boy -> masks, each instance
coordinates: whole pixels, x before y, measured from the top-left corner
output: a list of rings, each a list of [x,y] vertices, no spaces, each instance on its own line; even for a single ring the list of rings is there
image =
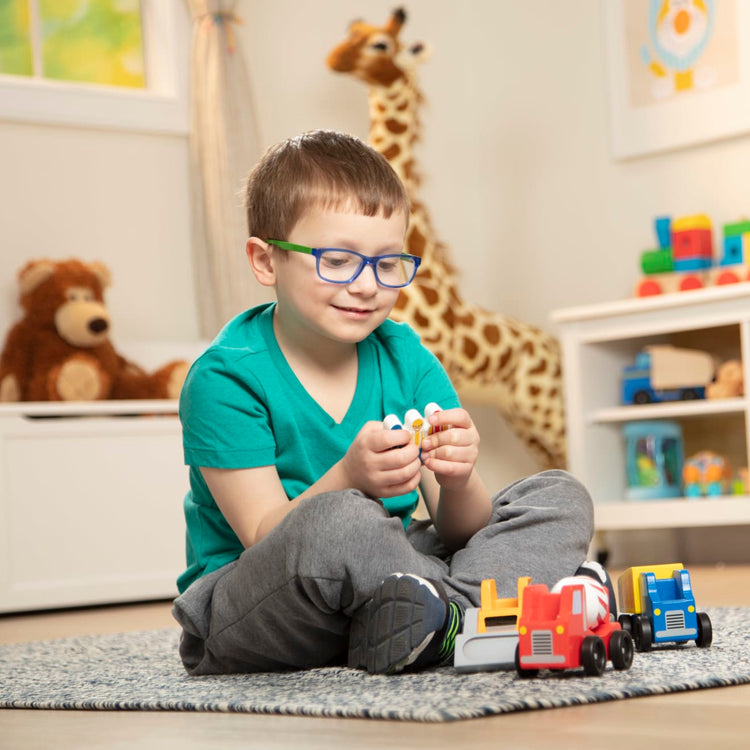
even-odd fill
[[[592,505],[587,491],[566,472],[547,472],[515,483],[492,498],[475,470],[480,436],[440,364],[406,325],[387,320],[401,288],[412,281],[420,260],[402,253],[409,212],[408,196],[386,159],[357,139],[330,131],[314,131],[270,148],[250,174],[245,195],[249,234],[245,252],[257,281],[275,289],[276,302],[249,310],[230,321],[189,373],[180,400],[186,462],[190,468],[190,490],[185,498],[188,568],[180,578],[174,615],[183,627],[180,654],[190,674],[266,671],[342,664],[384,674],[448,662],[465,607],[478,605],[481,579],[494,577],[505,596],[512,595],[521,574],[549,584],[575,572],[585,557],[592,533]],[[383,430],[384,416],[436,401],[443,409],[429,417],[431,426],[444,429],[425,438],[420,451],[406,430]],[[410,521],[420,486],[431,521]]]

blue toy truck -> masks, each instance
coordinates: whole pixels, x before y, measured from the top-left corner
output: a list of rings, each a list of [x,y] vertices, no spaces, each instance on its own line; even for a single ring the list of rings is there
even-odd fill
[[[618,578],[619,608],[624,612],[619,619],[621,626],[630,632],[637,650],[642,652],[650,650],[654,644],[694,641],[700,647],[709,647],[712,641],[712,627],[710,619],[706,613],[697,611],[689,573],[679,562],[674,564],[630,567]]]
[[[622,403],[626,405],[679,400],[701,399],[705,398],[705,387],[713,378],[715,371],[715,362],[712,356],[705,352],[666,345],[653,345],[636,354],[633,365],[626,366],[623,370],[622,385]]]

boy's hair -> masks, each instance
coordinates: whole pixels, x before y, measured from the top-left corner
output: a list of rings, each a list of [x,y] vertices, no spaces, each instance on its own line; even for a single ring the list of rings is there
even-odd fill
[[[291,138],[269,148],[249,174],[245,192],[245,204],[249,235],[264,239],[285,239],[302,215],[311,208],[356,210],[367,216],[383,215],[387,219],[395,212],[402,211],[408,220],[410,205],[405,188],[385,157],[354,136],[328,130],[316,130]]]

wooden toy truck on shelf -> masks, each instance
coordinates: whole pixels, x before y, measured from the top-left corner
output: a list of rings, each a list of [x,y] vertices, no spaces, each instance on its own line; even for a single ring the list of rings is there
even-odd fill
[[[636,647],[641,652],[650,650],[654,644],[694,641],[700,647],[709,647],[712,641],[712,626],[708,614],[697,611],[689,573],[680,563],[631,567],[618,578],[619,605],[624,614],[620,615],[619,621],[623,628],[631,633]]]
[[[679,400],[689,400],[706,398],[706,386],[710,383],[716,372],[716,363],[712,355],[706,352],[663,344],[648,346],[637,354],[633,365],[624,367],[622,383],[622,403],[626,405]]]

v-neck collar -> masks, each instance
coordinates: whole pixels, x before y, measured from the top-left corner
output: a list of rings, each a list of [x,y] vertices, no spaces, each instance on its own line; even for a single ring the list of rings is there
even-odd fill
[[[366,414],[374,376],[374,362],[372,348],[365,340],[357,343],[358,367],[356,388],[351,402],[341,422],[337,422],[306,390],[290,366],[279,345],[273,329],[273,317],[276,304],[274,303],[261,313],[260,320],[261,330],[267,345],[272,361],[288,386],[298,399],[308,404],[319,416],[322,424],[326,424],[331,427],[340,426],[353,426],[359,429],[366,420]]]

